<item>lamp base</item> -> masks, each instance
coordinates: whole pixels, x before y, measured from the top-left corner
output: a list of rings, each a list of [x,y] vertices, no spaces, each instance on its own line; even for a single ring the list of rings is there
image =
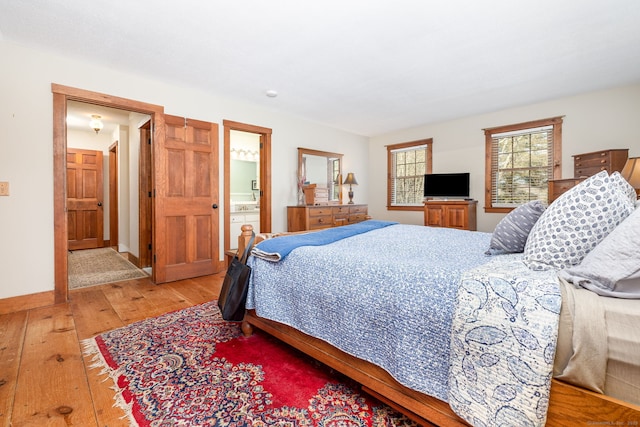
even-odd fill
[[[350,191],[348,192],[349,200],[348,204],[354,204],[353,199],[354,194],[353,191]]]

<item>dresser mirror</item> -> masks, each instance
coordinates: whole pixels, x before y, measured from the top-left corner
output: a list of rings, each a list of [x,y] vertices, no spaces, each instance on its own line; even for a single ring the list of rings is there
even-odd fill
[[[328,198],[330,203],[342,203],[342,193],[341,189],[342,174],[341,170],[342,154],[322,151],[304,148],[298,148],[298,176],[303,178],[306,185],[316,184],[319,187],[326,187],[328,190]]]

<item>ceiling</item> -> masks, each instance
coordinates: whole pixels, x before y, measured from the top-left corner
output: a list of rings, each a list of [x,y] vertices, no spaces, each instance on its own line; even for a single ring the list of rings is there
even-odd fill
[[[244,101],[365,136],[373,136],[405,128],[553,99],[570,95],[640,82],[640,2],[636,0],[483,0],[333,0],[317,1],[283,0],[197,1],[138,0],[134,2],[103,0],[32,0],[26,1],[0,0],[0,39],[59,52],[63,54],[221,96]],[[266,97],[267,90],[276,90],[278,97]]]
[[[89,104],[75,101],[67,101],[67,113],[66,120],[68,129],[84,131],[93,133],[94,131],[90,125],[92,119],[92,115],[98,115],[104,126],[100,132],[103,134],[112,134],[118,125],[129,125],[130,112],[118,109]],[[140,116],[140,114],[134,113]]]

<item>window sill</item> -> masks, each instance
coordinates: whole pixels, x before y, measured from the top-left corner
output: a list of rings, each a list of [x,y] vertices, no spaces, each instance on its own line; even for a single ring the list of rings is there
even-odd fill
[[[412,205],[408,206],[399,206],[396,205],[392,206],[387,206],[387,210],[409,211],[423,211],[425,207],[421,206]]]

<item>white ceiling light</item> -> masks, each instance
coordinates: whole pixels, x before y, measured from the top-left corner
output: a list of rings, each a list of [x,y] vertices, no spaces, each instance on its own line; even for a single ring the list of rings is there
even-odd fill
[[[97,134],[102,128],[103,130],[103,124],[101,120],[101,116],[99,115],[91,115],[92,119],[90,122],[90,126],[96,133]]]
[[[272,98],[277,97],[278,93],[276,90],[267,90],[266,93],[267,96]]]

